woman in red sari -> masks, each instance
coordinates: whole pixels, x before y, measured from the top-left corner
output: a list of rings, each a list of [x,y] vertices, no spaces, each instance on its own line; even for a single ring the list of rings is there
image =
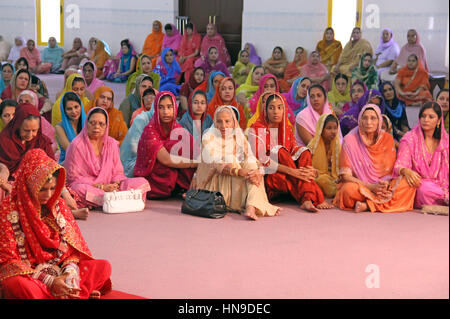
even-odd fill
[[[178,51],[179,57],[178,61],[181,68],[181,74],[185,73],[184,74],[184,79],[187,83],[191,74],[194,70],[194,64],[200,53],[201,41],[202,41],[201,36],[196,30],[195,26],[191,23],[187,23],[184,34]]]
[[[194,144],[192,136],[176,121],[177,115],[177,105],[175,97],[171,92],[163,91],[157,94],[154,103],[155,111],[153,116],[143,132],[138,144],[137,155],[134,171],[134,177],[145,177],[150,184],[151,189],[147,194],[148,199],[169,197],[173,194],[179,191],[183,192],[189,188],[197,164],[192,161],[193,156],[200,153],[196,148],[194,151]]]
[[[47,156],[43,150],[33,149],[26,153],[17,171],[17,179],[13,187],[12,192],[2,203],[0,211],[0,283],[7,298],[22,299],[74,299],[97,298],[111,290],[111,267],[108,261],[94,259],[68,207],[60,196],[65,184],[65,169]]]
[[[323,192],[314,180],[317,176],[317,171],[312,166],[311,152],[306,148],[298,146],[289,123],[287,112],[288,105],[284,97],[279,93],[274,93],[269,95],[266,102],[266,106],[260,114],[258,121],[253,124],[249,133],[249,141],[255,155],[258,159],[266,168],[265,182],[267,195],[269,199],[273,199],[282,194],[289,194],[300,204],[302,209],[312,212],[317,212],[321,209],[325,209],[333,207],[330,203],[325,202]]]

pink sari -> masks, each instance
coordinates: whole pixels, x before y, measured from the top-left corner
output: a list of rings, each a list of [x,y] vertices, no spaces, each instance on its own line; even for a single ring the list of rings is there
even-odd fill
[[[307,103],[307,107],[297,114],[296,119],[296,123],[303,127],[313,136],[315,135],[317,122],[322,114],[334,114],[333,113],[332,109],[327,96],[323,107],[323,111],[321,115],[313,109],[308,92],[306,99]],[[299,146],[306,146],[302,139],[300,137],[297,130],[297,126],[295,126],[295,137]],[[342,135],[339,129],[339,139],[342,144]]]
[[[124,174],[123,167],[120,159],[119,144],[114,138],[108,136],[108,125],[109,119],[106,110],[104,113],[107,119],[106,129],[103,138],[103,145],[100,156],[97,156],[89,140],[86,124],[78,135],[70,144],[67,150],[64,165],[67,172],[67,182],[70,187],[81,199],[80,207],[92,206],[97,207],[103,205],[103,197],[105,192],[101,189],[94,186],[96,184],[110,184],[116,182],[121,182],[120,187],[120,191],[135,189],[141,189],[144,194],[150,190],[148,182],[143,178],[127,178]],[[102,108],[95,107],[88,113],[86,121],[90,118],[90,115],[94,110]]]
[[[421,177],[421,183],[417,190],[415,200],[414,207],[419,209],[424,205],[448,205],[449,193],[449,136],[445,131],[441,120],[441,138],[439,144],[433,153],[429,153],[425,145],[425,141],[421,127],[420,122],[410,131],[404,135],[400,142],[397,159],[394,168],[394,173],[397,177],[401,168],[408,168],[418,173]]]
[[[141,176],[146,178],[151,186],[151,191],[147,194],[148,198],[163,198],[171,196],[176,187],[187,190],[189,188],[195,169],[184,169],[172,168],[164,165],[157,160],[157,152],[164,147],[170,154],[173,147],[180,147],[179,151],[176,155],[191,159],[193,158],[194,143],[191,134],[176,122],[177,112],[177,105],[175,96],[171,93],[167,91],[162,91],[157,94],[154,103],[155,111],[153,116],[148,124],[145,128],[138,143],[137,156],[134,172],[134,176]],[[169,136],[167,136],[160,122],[158,108],[161,98],[168,95],[171,97],[173,105],[173,118],[170,128]]]
[[[172,36],[168,36],[167,34],[164,35],[162,45],[162,50],[166,48],[169,48],[173,50],[178,52],[179,47],[181,43],[182,37],[182,36],[174,24],[171,24],[172,28],[173,34]]]
[[[100,87],[105,85],[104,82],[104,81],[98,79],[97,76],[97,68],[96,64],[93,61],[87,60],[82,64],[81,68],[83,77],[86,79],[84,71],[84,66],[88,63],[92,65],[94,70],[93,73],[93,78],[90,84],[88,85],[86,81],[86,89],[93,95],[94,95],[96,90]]]
[[[398,56],[395,60],[398,64],[402,67],[406,66],[408,58],[411,54],[415,54],[422,63],[424,67],[428,72],[429,70],[427,62],[425,49],[421,43],[419,33],[415,30],[413,31],[416,31],[417,39],[415,44],[411,44],[407,43],[402,47]]]
[[[326,66],[319,61],[316,65],[312,64],[311,62],[311,58],[312,54],[316,51],[313,51],[309,56],[307,64],[303,65],[301,68],[300,76],[305,76],[311,78],[318,78],[323,76],[328,73],[328,70]],[[326,92],[330,91],[331,87],[330,86],[330,80],[329,79],[322,81],[320,84],[325,88]]]
[[[208,59],[208,52],[209,48],[213,46],[217,48],[219,55],[219,60],[223,62],[227,67],[230,66],[231,62],[230,56],[226,47],[225,42],[223,38],[217,31],[217,26],[211,23],[207,25],[212,25],[216,31],[214,36],[210,37],[206,34],[202,39],[200,55],[203,57],[203,61],[200,62],[197,60],[195,67],[200,66],[202,62]]]

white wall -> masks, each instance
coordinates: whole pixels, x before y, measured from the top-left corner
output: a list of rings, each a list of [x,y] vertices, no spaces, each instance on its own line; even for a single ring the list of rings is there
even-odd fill
[[[178,0],[129,0],[125,1],[109,0],[65,0],[64,4],[66,9],[73,5],[79,6],[79,28],[73,27],[73,20],[68,16],[72,13],[65,12],[66,21],[69,17],[70,22],[65,24],[64,34],[65,40],[64,49],[70,49],[74,38],[79,36],[86,47],[90,37],[94,36],[106,41],[109,45],[113,54],[117,54],[122,39],[129,38],[140,53],[146,37],[151,31],[153,21],[157,19],[164,23],[175,23],[175,17],[178,13]],[[12,43],[15,36],[22,35],[26,38],[36,38],[35,15],[35,0],[0,0],[0,34],[8,41]]]
[[[242,34],[242,43],[252,42],[263,60],[270,57],[273,47],[279,45],[285,50],[288,60],[292,60],[294,51],[297,46],[303,46],[310,52],[321,38],[327,25],[328,0],[244,0]],[[163,23],[175,22],[175,18],[178,13],[178,0],[130,0],[124,1],[114,0],[65,0],[65,7],[75,4],[79,9],[79,28],[69,28],[71,23],[65,23],[65,50],[70,48],[74,37],[80,36],[86,46],[90,37],[94,36],[104,40],[110,45],[113,54],[117,53],[122,39],[129,38],[139,52],[146,37],[151,31],[152,20],[158,19]],[[363,11],[362,22],[363,36],[371,42],[374,48],[378,46],[381,29],[388,26],[394,31],[394,37],[401,47],[406,41],[407,29],[416,28],[421,36],[422,42],[426,49],[431,70],[448,70],[446,63],[446,49],[448,52],[448,23],[449,5],[446,0],[429,0],[425,1],[413,0],[363,0]],[[0,34],[11,43],[16,35],[22,35],[28,38],[36,38],[35,19],[35,0],[0,0]]]
[[[296,46],[302,46],[309,51],[314,50],[317,43],[321,39],[328,20],[328,0],[315,1],[307,0],[278,1],[268,0],[244,0],[242,36],[242,43],[249,42],[254,44],[263,61],[270,57],[274,46],[279,45],[285,50],[288,60],[292,60]],[[428,60],[431,70],[437,70],[448,71],[445,53],[448,46],[448,23],[449,5],[446,0],[430,0],[424,1],[412,0],[363,0],[362,25],[363,37],[370,41],[375,50],[378,45],[381,32],[384,27],[389,27],[393,30],[395,39],[401,47],[406,43],[406,34],[408,29],[415,28],[421,36],[421,40],[426,49]]]

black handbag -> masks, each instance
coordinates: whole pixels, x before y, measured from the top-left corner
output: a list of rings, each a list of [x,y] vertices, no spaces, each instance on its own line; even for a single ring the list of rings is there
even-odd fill
[[[222,218],[229,212],[238,212],[227,207],[223,195],[219,192],[215,191],[211,191],[199,189],[191,189],[186,192],[186,196],[181,209],[181,213],[202,217],[211,218],[215,219]]]

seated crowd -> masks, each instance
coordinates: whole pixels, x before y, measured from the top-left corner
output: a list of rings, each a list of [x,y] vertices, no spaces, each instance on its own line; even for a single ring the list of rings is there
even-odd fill
[[[93,259],[74,219],[87,219],[90,210],[102,208],[104,192],[141,189],[145,200],[184,195],[188,189],[203,189],[222,192],[228,206],[252,220],[281,214],[280,202],[287,198],[295,200],[302,211],[314,212],[335,207],[356,212],[404,212],[427,205],[449,206],[449,91],[443,88],[433,100],[428,79],[428,64],[416,30],[408,30],[406,43],[402,48],[394,41],[391,29],[383,29],[377,49],[364,39],[360,28],[354,28],[351,39],[344,47],[334,37],[334,29],[328,28],[314,50],[309,53],[302,46],[296,49],[293,61],[289,63],[281,46],[275,47],[270,58],[263,62],[252,44],[246,43],[233,67],[223,39],[213,24],[209,24],[203,40],[192,23],[187,24],[182,36],[174,25],[154,21],[152,31],[139,54],[128,38],[120,42],[120,52],[114,57],[105,41],[91,37],[87,49],[80,38],[74,38],[72,50],[64,52],[52,37],[41,54],[33,41],[17,37],[6,62],[2,63],[0,85],[0,242],[0,283],[6,296],[16,298],[97,298],[111,289],[109,262]],[[63,88],[52,102],[45,84],[35,74],[50,73],[64,74]],[[420,106],[418,124],[411,129],[406,114],[408,106]],[[125,99],[116,101],[108,82],[124,82]]]

